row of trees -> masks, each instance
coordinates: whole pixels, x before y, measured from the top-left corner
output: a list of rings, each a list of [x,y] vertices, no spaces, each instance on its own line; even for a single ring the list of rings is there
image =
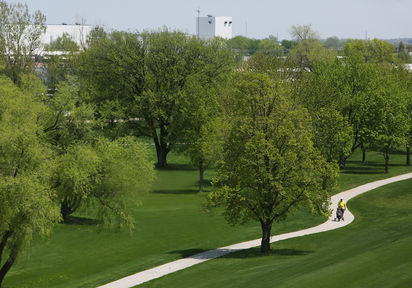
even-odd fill
[[[241,62],[245,56],[251,56],[258,53],[274,54],[280,56],[286,56],[298,46],[299,38],[294,37],[292,40],[285,40],[279,41],[275,36],[271,35],[264,39],[254,39],[241,36],[237,36],[231,39],[227,40],[227,44],[234,54],[237,62]],[[343,49],[346,43],[353,41],[350,39],[341,40],[335,36],[329,37],[323,41],[317,33],[313,33],[312,38],[316,38],[320,46],[333,51],[341,56],[343,55]],[[393,44],[388,45],[391,49],[392,57],[401,63],[412,63],[412,57],[408,52],[412,52],[412,48],[410,44],[405,44],[401,41],[396,48]],[[295,34],[297,30],[305,30],[314,32],[309,25],[305,25],[298,27],[291,27],[291,34]]]
[[[218,163],[219,175],[215,182],[220,188],[210,196],[209,205],[225,205],[229,222],[253,218],[262,224],[262,251],[268,253],[271,224],[282,219],[292,210],[303,204],[317,213],[327,214],[322,208],[327,202],[327,194],[336,179],[338,164],[343,170],[347,158],[358,148],[379,150],[383,154],[387,173],[391,152],[406,144],[409,136],[409,89],[410,77],[393,55],[394,45],[376,39],[371,41],[352,40],[345,42],[344,57],[337,57],[337,53],[324,47],[310,26],[296,26],[291,30],[296,43],[286,58],[263,49],[239,66],[234,66],[232,53],[222,40],[198,41],[179,32],[163,30],[155,32],[132,33],[116,32],[109,34],[100,31],[88,50],[82,54],[79,77],[87,80],[84,86],[88,89],[91,103],[99,104],[102,118],[106,119],[106,126],[113,137],[122,133],[152,137],[156,148],[159,168],[167,166],[167,153],[172,149],[187,153],[200,172],[200,191],[202,190],[203,170],[211,163]],[[119,125],[117,119],[123,119]]]

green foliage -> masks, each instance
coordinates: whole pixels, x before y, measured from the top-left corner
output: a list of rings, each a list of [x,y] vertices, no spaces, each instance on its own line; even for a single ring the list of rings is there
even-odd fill
[[[209,196],[210,205],[222,204],[225,208],[225,214],[229,222],[235,223],[240,220],[254,219],[261,222],[263,235],[261,251],[267,253],[269,248],[268,244],[272,223],[285,219],[289,212],[301,206],[309,207],[314,212],[322,214],[327,213],[322,208],[323,204],[328,201],[328,193],[322,189],[322,180],[327,168],[325,162],[313,146],[311,139],[310,122],[306,110],[293,105],[286,97],[288,87],[284,84],[273,84],[267,76],[260,74],[245,73],[238,78],[234,96],[237,100],[237,109],[233,127],[229,137],[224,147],[224,160],[218,177],[221,188]]]
[[[59,219],[57,207],[52,200],[53,195],[49,185],[49,178],[53,167],[52,152],[41,140],[42,129],[37,124],[36,118],[40,108],[31,95],[22,93],[10,80],[0,77],[0,217],[1,221],[0,226],[0,286],[5,276],[15,261],[22,247],[29,242],[34,234],[47,235],[53,223]]]
[[[132,229],[134,221],[127,209],[137,204],[137,196],[149,190],[154,179],[153,163],[149,162],[147,149],[132,138],[122,138],[112,141],[102,138],[93,145],[87,144],[76,144],[69,147],[67,152],[59,157],[56,172],[53,178],[53,185],[57,191],[58,199],[61,204],[61,211],[65,221],[69,220],[69,215],[75,212],[85,200],[88,204],[97,204],[98,210],[98,218],[102,220],[103,224],[110,226],[113,222]],[[124,199],[129,200],[127,204]]]
[[[14,83],[19,83],[20,74],[31,70],[33,66],[34,52],[41,47],[40,37],[45,32],[46,28],[45,24],[46,18],[39,10],[30,15],[27,4],[9,4],[4,1],[0,1],[0,60],[6,66],[1,70],[12,79]]]
[[[350,39],[345,42],[344,50],[345,56],[357,54],[359,58],[363,56],[364,62],[379,63],[393,63],[394,59],[393,54],[395,50],[395,46],[386,41],[376,39],[364,41],[365,40],[352,40]]]
[[[281,43],[282,46],[287,50],[293,49],[297,44],[297,42],[296,41],[286,40],[282,40]]]
[[[328,37],[323,44],[324,47],[330,49],[338,49],[342,47],[343,47],[343,45],[339,39],[338,37],[334,36],[330,37]]]
[[[299,26],[292,26],[291,33],[297,44],[294,49],[290,50],[287,60],[288,64],[292,69],[296,71],[294,77],[299,77],[297,76],[307,71],[313,72],[315,68],[314,67],[319,60],[327,57],[331,58],[336,56],[336,52],[331,50],[323,49],[322,43],[320,42],[318,34],[312,29],[310,25],[303,25]]]
[[[412,63],[412,57],[408,52],[402,51],[400,52],[399,52],[397,56],[398,56],[398,57],[402,64],[403,63]]]
[[[43,101],[47,106],[47,110],[41,114],[39,120],[41,121],[44,128],[45,135],[50,143],[54,145],[57,150],[63,151],[74,142],[81,141],[92,140],[94,132],[93,129],[99,124],[94,121],[94,111],[93,106],[85,103],[81,98],[75,81],[72,78],[73,82],[63,82],[57,86],[57,92],[50,96],[44,97]]]
[[[116,32],[98,38],[91,47],[84,55],[82,68],[82,84],[90,102],[95,103],[100,117],[106,121],[108,128],[112,130],[111,136],[118,136],[123,133],[139,136],[143,135],[153,138],[157,152],[159,167],[165,167],[167,163],[166,157],[175,144],[182,139],[187,117],[190,113],[187,106],[190,101],[190,95],[185,94],[185,86],[189,79],[197,74],[202,78],[211,80],[210,85],[222,74],[228,71],[232,61],[228,50],[223,42],[217,39],[210,41],[199,41],[180,32],[171,32],[166,30],[155,32],[146,32],[138,34]],[[119,125],[119,120],[123,121],[123,125]]]
[[[276,39],[264,39],[260,41],[257,52],[258,53],[267,54],[265,55],[279,56],[283,55],[284,50],[282,46],[278,43]]]
[[[258,49],[260,40],[247,38],[248,37],[241,36],[239,35],[227,40],[228,45],[231,50],[237,54],[242,55],[251,55],[255,53]]]
[[[373,88],[364,100],[366,124],[364,129],[364,133],[369,136],[371,146],[377,151],[381,151],[384,156],[386,165],[385,172],[388,172],[388,164],[390,153],[399,147],[406,144],[405,136],[408,130],[407,109],[407,92],[398,71],[391,67],[382,66],[376,68],[376,74],[375,81],[372,85]]]
[[[43,78],[45,84],[52,93],[55,92],[59,83],[65,81],[70,81],[70,78],[74,76],[77,72],[78,65],[77,62],[78,52],[80,48],[72,39],[66,32],[51,43],[50,44],[46,44],[44,49],[48,51],[45,55],[41,60],[47,67],[41,74],[42,80]]]
[[[72,52],[79,51],[79,47],[77,44],[71,37],[68,33],[63,33],[63,35],[58,37],[58,38],[49,44],[46,44],[44,48],[46,52],[47,51],[55,51]]]
[[[342,155],[349,156],[351,153],[353,134],[352,128],[346,119],[336,110],[332,109],[328,109],[325,107],[321,107],[313,117],[314,135],[314,143],[315,145],[328,162],[337,162]]]

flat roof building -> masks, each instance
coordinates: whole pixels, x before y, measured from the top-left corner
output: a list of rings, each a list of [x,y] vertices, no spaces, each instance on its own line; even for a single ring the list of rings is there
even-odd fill
[[[74,24],[62,24],[50,24],[46,25],[46,31],[41,37],[41,42],[43,46],[50,43],[54,41],[59,37],[63,36],[64,33],[68,34],[77,45],[81,48],[86,47],[86,41],[88,36],[92,30],[92,25]]]
[[[209,15],[206,17],[197,17],[196,25],[197,37],[204,40],[209,39],[215,37],[221,37],[225,39],[232,39],[232,17],[224,16],[217,16]]]

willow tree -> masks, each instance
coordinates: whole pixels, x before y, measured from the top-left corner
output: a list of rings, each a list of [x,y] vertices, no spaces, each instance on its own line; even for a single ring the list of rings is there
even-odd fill
[[[223,205],[225,209],[225,216],[229,222],[235,223],[241,220],[253,219],[260,222],[262,231],[261,251],[266,254],[270,252],[270,239],[272,224],[283,220],[295,210],[304,206],[308,207],[312,212],[324,215],[328,212],[323,209],[323,205],[328,202],[329,196],[326,190],[322,188],[324,174],[334,175],[331,173],[325,173],[325,169],[329,169],[325,161],[314,147],[311,138],[310,118],[304,108],[292,104],[287,96],[288,90],[286,82],[275,81],[262,74],[245,73],[240,75],[235,88],[234,97],[237,101],[233,127],[224,147],[223,163],[218,173],[218,190],[210,194],[209,205]]]
[[[93,144],[83,143],[76,143],[70,146],[65,153],[58,158],[58,163],[52,178],[53,185],[60,203],[61,213],[64,221],[71,221],[70,217],[81,205],[90,204],[97,207],[97,217],[105,225],[114,222],[121,226],[132,228],[134,221],[129,212],[129,207],[134,204],[129,201],[137,200],[142,193],[147,192],[154,178],[153,164],[149,159],[147,148],[129,136],[128,138],[120,138],[112,141],[102,138]]]
[[[44,108],[29,95],[24,93],[8,79],[1,77],[0,82],[0,220],[0,287],[5,276],[15,262],[21,249],[30,242],[34,235],[44,235],[49,233],[53,223],[59,220],[58,208],[53,200],[54,194],[49,184],[53,166],[53,153],[43,141],[42,136],[42,127],[38,126],[37,115]]]

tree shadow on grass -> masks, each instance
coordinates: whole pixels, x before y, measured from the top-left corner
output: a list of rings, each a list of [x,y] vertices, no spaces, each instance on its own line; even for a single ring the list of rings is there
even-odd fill
[[[167,167],[161,168],[163,167],[156,167],[156,170],[163,171],[194,171],[199,170],[188,164],[184,164],[174,163],[172,164],[168,164]]]
[[[340,171],[340,173],[347,174],[383,174],[384,172],[384,166],[380,163],[373,163],[361,164],[361,162],[357,161],[349,161],[348,160],[347,165],[344,169]]]
[[[152,191],[152,193],[157,194],[194,194],[198,193],[198,190],[196,189],[171,189],[169,190],[158,190]]]
[[[404,155],[406,158],[406,151],[401,150],[398,150],[390,152],[391,155]]]
[[[212,180],[210,179],[204,179],[203,186],[206,187],[212,187]],[[197,182],[200,184],[200,181]]]
[[[308,255],[314,253],[314,251],[310,251],[294,249],[271,249],[269,255],[265,255],[260,251],[260,247],[256,247],[240,251],[236,253],[226,255],[225,258],[241,259],[246,258],[257,258],[271,256],[303,256]]]
[[[199,193],[198,187],[197,185],[195,189],[164,189],[156,190],[152,191],[152,193],[157,194],[195,194]],[[204,180],[203,188],[210,188],[212,185],[212,180],[205,179],[207,180]],[[208,193],[209,191],[210,190],[205,191],[205,190],[202,191]],[[198,184],[199,186],[199,181]]]
[[[200,260],[205,260],[214,259],[220,257],[222,258],[237,259],[267,257],[268,255],[266,255],[261,252],[259,247],[254,248],[246,249],[245,250],[239,249],[218,249],[212,250],[196,249],[178,250],[169,252],[172,254],[180,254],[182,258],[188,258]],[[314,251],[310,251],[291,249],[272,249],[268,256],[302,256],[314,253]]]
[[[69,225],[78,225],[91,226],[98,225],[102,223],[101,220],[89,218],[72,216],[70,216],[62,223]]]

